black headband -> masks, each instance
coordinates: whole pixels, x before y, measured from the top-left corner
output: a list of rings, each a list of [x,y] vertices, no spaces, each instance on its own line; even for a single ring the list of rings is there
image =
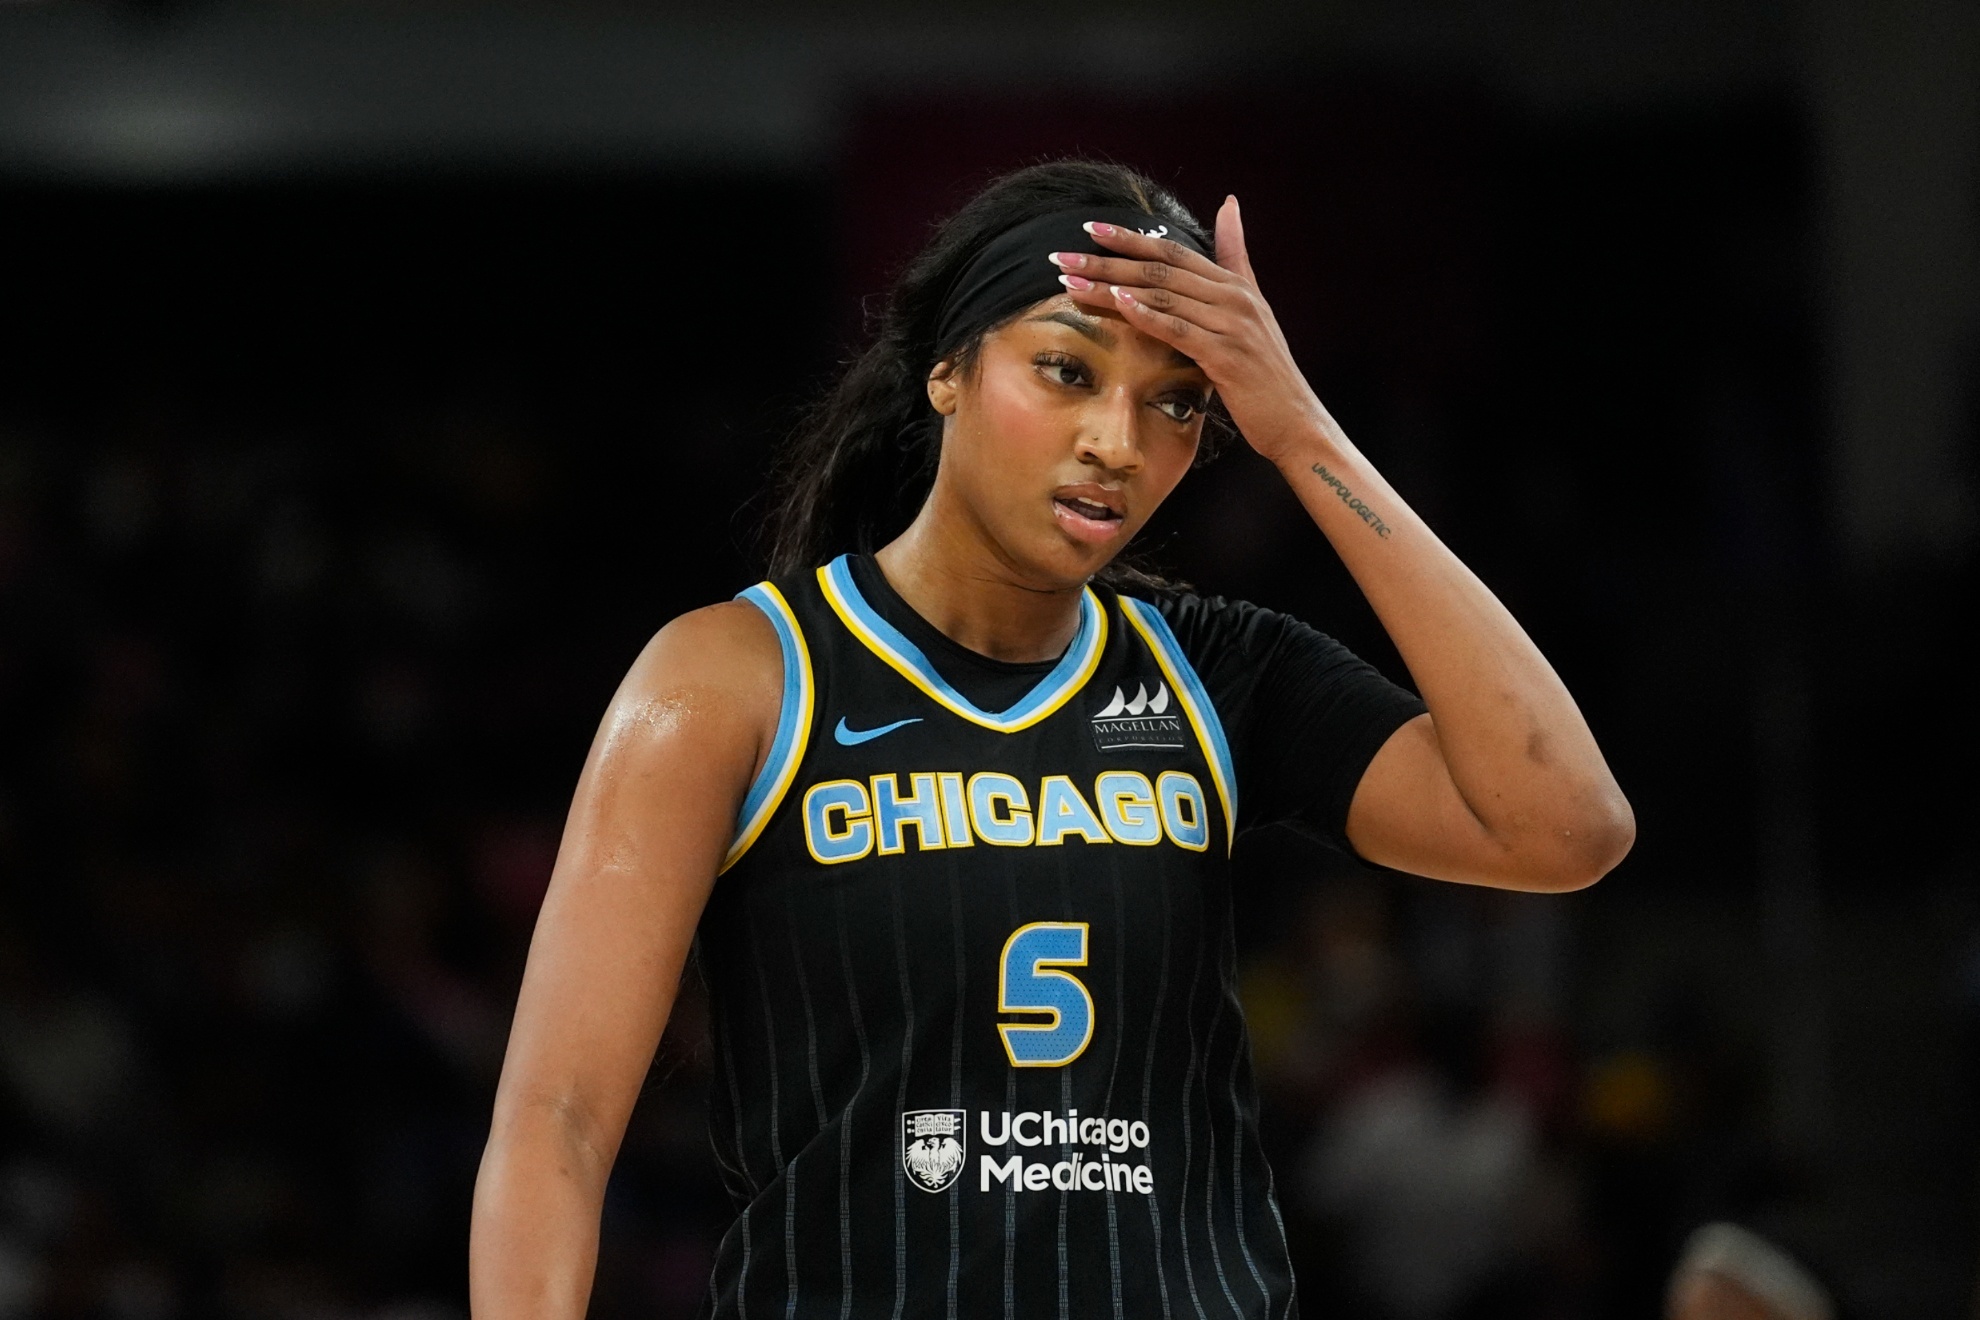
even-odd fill
[[[993,239],[964,267],[949,290],[939,314],[936,341],[937,359],[946,356],[972,331],[998,323],[1023,308],[1064,292],[1058,267],[1048,260],[1048,253],[1064,251],[1116,256],[1081,227],[1085,222],[1098,221],[1172,239],[1201,254],[1209,256],[1195,237],[1168,218],[1123,208],[1089,207],[1044,215],[1022,223]]]

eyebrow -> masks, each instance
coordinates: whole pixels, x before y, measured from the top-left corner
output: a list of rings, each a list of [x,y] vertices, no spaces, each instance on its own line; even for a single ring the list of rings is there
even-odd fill
[[[1098,318],[1085,316],[1070,308],[1060,308],[1028,319],[1035,322],[1051,322],[1064,325],[1105,348],[1110,350],[1118,346],[1116,337]]]
[[[1027,319],[1033,322],[1050,322],[1064,325],[1105,348],[1112,350],[1117,346],[1117,339],[1100,318],[1085,316],[1073,309],[1061,308]],[[1199,364],[1187,354],[1171,347],[1171,356],[1176,365],[1195,368]]]

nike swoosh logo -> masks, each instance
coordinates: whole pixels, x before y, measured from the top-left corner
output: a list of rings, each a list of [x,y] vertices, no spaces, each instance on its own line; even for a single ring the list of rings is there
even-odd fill
[[[920,717],[905,719],[871,729],[855,731],[848,727],[846,720],[842,716],[834,731],[835,740],[842,746],[855,746],[877,738],[910,724],[922,722]]]

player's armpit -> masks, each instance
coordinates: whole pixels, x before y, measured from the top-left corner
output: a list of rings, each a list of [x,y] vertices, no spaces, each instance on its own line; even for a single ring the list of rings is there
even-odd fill
[[[1440,880],[1538,892],[1562,892],[1582,888],[1597,881],[1627,849],[1629,840],[1616,838],[1603,813],[1581,813],[1567,803],[1557,810],[1520,809],[1495,801],[1482,813],[1468,801],[1453,779],[1431,714],[1420,715],[1401,726],[1383,745],[1365,771],[1350,805],[1347,838],[1362,857],[1376,864]]]

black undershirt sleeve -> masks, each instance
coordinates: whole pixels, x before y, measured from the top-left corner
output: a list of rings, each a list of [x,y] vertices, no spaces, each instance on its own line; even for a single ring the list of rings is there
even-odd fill
[[[1371,759],[1398,727],[1427,709],[1419,698],[1393,683],[1338,642],[1294,618],[1244,602],[1179,593],[1159,595],[1155,601],[1214,702],[1231,748],[1238,789],[1238,833],[1281,823],[1354,857],[1345,826],[1352,798]]]

